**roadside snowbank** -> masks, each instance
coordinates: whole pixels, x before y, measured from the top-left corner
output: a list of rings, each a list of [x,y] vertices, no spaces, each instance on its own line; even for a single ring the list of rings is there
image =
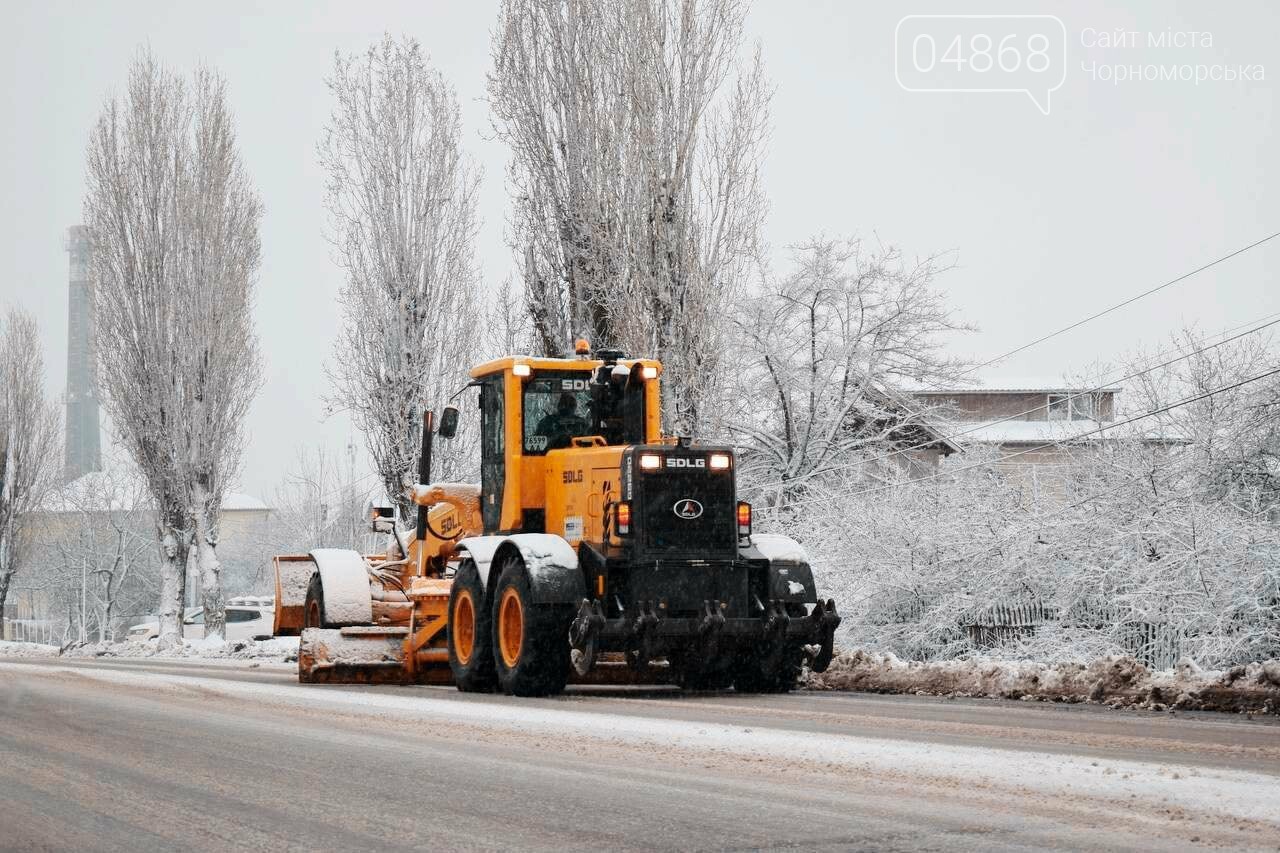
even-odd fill
[[[59,655],[59,648],[56,646],[22,642],[0,641],[0,657],[50,657]]]
[[[181,647],[160,651],[154,641],[129,641],[117,643],[103,642],[69,648],[63,653],[66,657],[111,658],[147,658],[161,660],[199,659],[204,660],[247,660],[287,662],[296,661],[298,650],[298,637],[279,637],[266,640],[244,641],[228,644],[219,636],[196,640],[184,640]]]
[[[1077,663],[1052,664],[983,658],[930,662],[904,661],[891,654],[877,654],[859,650],[839,653],[825,673],[808,675],[807,686],[811,689],[1017,699],[1026,701],[1091,702],[1118,708],[1209,710],[1248,713],[1280,714],[1280,659],[1238,666],[1225,670],[1205,671],[1186,659],[1174,670],[1151,671],[1131,657],[1109,656],[1086,665]]]

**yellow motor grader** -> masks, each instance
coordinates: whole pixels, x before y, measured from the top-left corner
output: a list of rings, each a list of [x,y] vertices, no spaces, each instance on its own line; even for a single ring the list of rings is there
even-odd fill
[[[405,530],[389,508],[372,510],[373,528],[388,535],[386,552],[376,556],[332,548],[276,558],[276,634],[300,634],[299,681],[455,683],[461,691],[501,690],[514,695],[548,695],[575,681],[673,682],[688,689],[735,687],[739,691],[785,691],[794,685],[804,665],[821,672],[829,664],[838,616],[833,602],[819,600],[805,550],[785,536],[753,534],[751,506],[736,499],[734,451],[660,435],[660,363],[577,342],[575,359],[504,357],[474,367],[468,387],[479,389],[480,484],[430,483],[433,438],[453,438],[461,414],[453,405],[443,409],[437,431],[433,412],[424,416],[418,478],[410,496],[418,511],[413,528]]]

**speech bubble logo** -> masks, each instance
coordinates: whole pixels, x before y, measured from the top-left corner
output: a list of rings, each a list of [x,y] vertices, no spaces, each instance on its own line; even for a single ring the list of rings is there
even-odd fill
[[[895,29],[895,77],[901,89],[911,92],[1024,92],[1044,115],[1049,115],[1051,94],[1064,84],[1066,73],[1066,29],[1061,19],[1052,15],[909,15],[902,18]]]

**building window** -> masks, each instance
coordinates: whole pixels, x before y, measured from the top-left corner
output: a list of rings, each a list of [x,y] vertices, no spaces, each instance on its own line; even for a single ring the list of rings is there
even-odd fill
[[[1048,420],[1097,420],[1097,405],[1096,394],[1048,394]]]
[[[1095,394],[1076,394],[1070,401],[1072,420],[1097,420],[1097,399]]]

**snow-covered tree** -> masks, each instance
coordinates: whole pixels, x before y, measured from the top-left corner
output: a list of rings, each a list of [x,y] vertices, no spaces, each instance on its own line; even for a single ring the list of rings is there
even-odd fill
[[[859,241],[818,237],[791,248],[792,271],[779,281],[768,280],[742,302],[734,317],[734,336],[741,344],[733,373],[735,393],[730,425],[744,451],[743,478],[748,486],[763,486],[770,501],[789,501],[828,472],[840,483],[859,455],[869,450],[878,454],[919,443],[920,433],[911,426],[937,418],[937,412],[926,412],[903,389],[906,383],[956,382],[968,366],[944,352],[948,334],[968,328],[956,319],[935,279],[949,267],[944,257],[928,257],[908,264],[894,247],[868,249]]]
[[[257,349],[250,321],[253,279],[258,265],[260,207],[238,156],[223,82],[216,74],[201,68],[190,85],[143,51],[132,65],[125,97],[109,99],[91,135],[88,153],[85,216],[94,244],[92,260],[99,374],[106,410],[147,483],[156,508],[161,561],[160,642],[163,647],[179,642],[188,552],[195,535],[207,632],[221,630],[222,597],[216,553],[218,505],[239,460],[243,416],[257,385]]]
[[[585,335],[598,346],[619,346],[632,353],[657,356],[665,362],[664,409],[670,430],[684,434],[715,434],[714,399],[722,373],[726,310],[759,256],[759,232],[766,208],[758,173],[767,134],[770,92],[759,53],[741,58],[746,5],[736,0],[664,0],[654,3],[595,0],[505,0],[493,41],[489,89],[497,133],[513,150],[508,178],[514,200],[511,243],[523,270],[525,297],[537,341],[546,355],[566,356],[576,335]]]
[[[148,517],[151,513],[146,486],[124,460],[108,457],[102,469],[53,489],[43,510],[60,516],[56,537],[44,545],[41,572],[35,582],[71,615],[77,641],[89,642],[89,632],[96,630],[97,641],[115,640],[119,618],[148,610],[156,593],[153,540],[147,533]]]
[[[488,354],[494,357],[512,354],[539,352],[539,346],[534,337],[533,325],[520,295],[519,284],[509,275],[503,281],[494,295],[494,301],[487,320],[484,344]]]
[[[1151,420],[1151,429],[1186,439],[1202,486],[1221,498],[1253,506],[1280,521],[1280,411],[1280,381],[1273,379],[1240,385],[1160,414]],[[1212,339],[1194,328],[1185,328],[1171,338],[1170,354],[1184,356],[1172,364],[1138,377],[1125,395],[1127,408],[1137,411],[1153,411],[1174,401],[1233,386],[1277,361],[1275,339],[1268,334],[1252,334],[1226,345],[1214,345]],[[1140,360],[1156,360],[1148,354]]]
[[[22,309],[10,308],[0,324],[0,619],[3,619],[5,603],[13,576],[22,567],[29,542],[29,519],[55,475],[59,445],[58,416],[56,407],[45,398],[42,350],[37,327],[33,318]]]
[[[189,150],[191,168],[183,195],[182,234],[176,266],[179,332],[183,345],[176,354],[176,372],[181,381],[175,389],[182,424],[182,466],[193,528],[206,636],[224,633],[224,606],[220,565],[216,551],[222,499],[239,467],[244,437],[244,418],[262,383],[257,339],[251,317],[256,274],[260,264],[260,202],[239,155],[224,79],[202,67],[194,75],[192,137]]]
[[[340,296],[345,326],[335,346],[332,371],[336,406],[351,410],[388,495],[397,502],[403,519],[413,510],[405,492],[415,482],[423,408],[440,406],[467,381],[467,371],[479,348],[485,308],[474,254],[478,170],[462,152],[459,108],[453,88],[428,62],[416,40],[385,37],[362,55],[337,56],[328,84],[335,103],[319,152],[326,175],[326,201],[331,220],[331,239],[348,278]],[[453,478],[470,469],[459,441],[437,448],[438,478]]]
[[[1120,372],[1142,375],[1125,390],[1133,395],[1120,419],[1169,407],[1166,414],[1108,428],[1099,440],[1062,445],[1052,470],[1019,466],[995,449],[974,448],[943,463],[935,477],[879,483],[837,481],[837,472],[815,478],[809,493],[765,524],[780,524],[809,547],[823,585],[839,598],[851,641],[914,658],[950,658],[980,652],[1019,657],[1082,661],[1109,654],[1130,654],[1164,667],[1183,655],[1213,668],[1273,657],[1280,652],[1280,533],[1269,474],[1263,467],[1242,478],[1236,462],[1256,459],[1255,449],[1274,424],[1274,381],[1249,381],[1277,366],[1276,348],[1262,337],[1206,351],[1203,337],[1183,335],[1173,354],[1186,357],[1160,368],[1167,356],[1139,358]]]
[[[343,548],[363,550],[375,545],[366,513],[369,507],[372,484],[367,477],[356,477],[353,471],[345,469],[322,448],[299,451],[295,464],[275,492],[273,518],[270,533],[273,553],[305,552],[315,548]]]

